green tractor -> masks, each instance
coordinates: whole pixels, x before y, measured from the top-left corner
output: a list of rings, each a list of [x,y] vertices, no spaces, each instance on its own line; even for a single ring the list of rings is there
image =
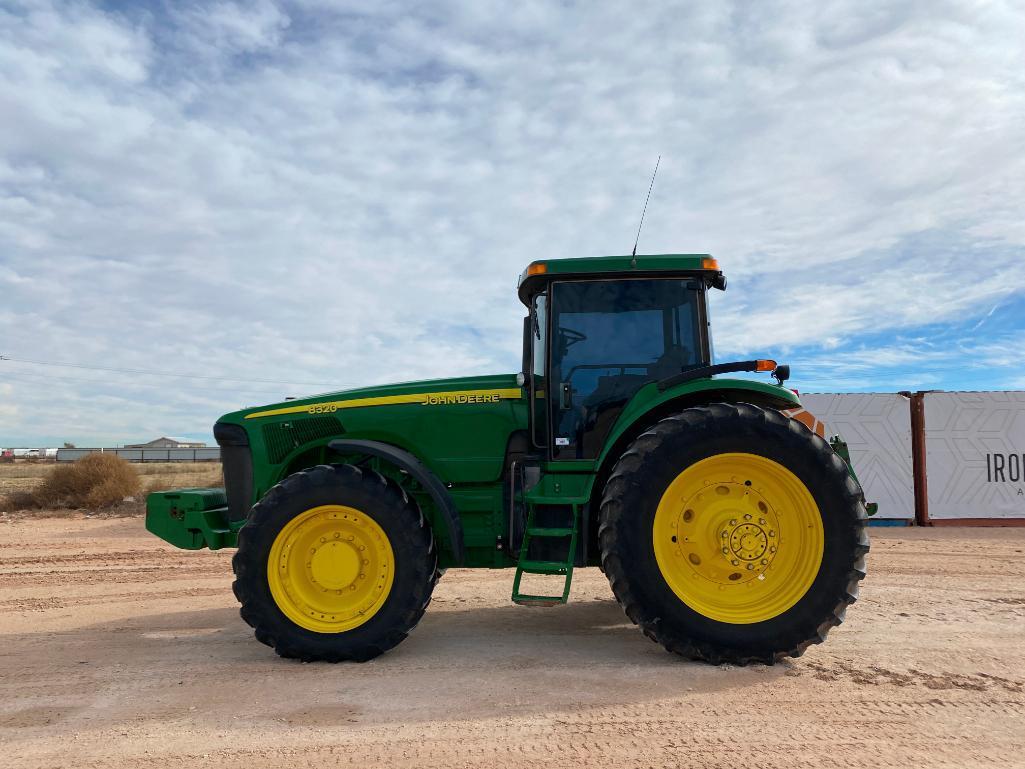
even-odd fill
[[[767,359],[713,364],[706,294],[727,284],[716,260],[706,255],[644,255],[534,261],[520,277],[518,294],[525,307],[521,373],[414,382],[336,392],[229,413],[213,426],[224,468],[224,490],[177,490],[148,496],[147,530],[183,549],[234,547],[234,592],[257,639],[287,658],[368,661],[397,645],[420,622],[439,577],[450,567],[514,569],[512,601],[543,607],[567,602],[574,567],[599,566],[627,615],[648,637],[680,655],[715,663],[772,663],[822,641],[856,599],[868,549],[865,497],[852,470],[828,442],[785,413],[801,404],[784,383],[790,370]],[[767,372],[777,381],[720,377],[735,372]]]

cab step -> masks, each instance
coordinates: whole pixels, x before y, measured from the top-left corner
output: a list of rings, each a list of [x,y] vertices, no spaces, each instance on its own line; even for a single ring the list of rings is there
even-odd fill
[[[538,574],[555,574],[560,575],[565,574],[571,567],[567,563],[551,561],[534,561],[524,560],[519,563],[518,570],[525,573]]]
[[[525,606],[548,607],[559,605],[563,603],[560,596],[540,596],[524,594],[520,594],[513,599],[516,604]]]
[[[527,523],[521,547],[512,590],[512,600],[515,604],[530,606],[550,606],[565,604],[568,600],[576,551],[580,510],[578,505],[572,505],[572,526],[538,526],[534,524],[538,503],[532,500],[529,504]],[[539,595],[520,592],[521,579],[524,574],[531,574],[564,577],[561,595]],[[532,539],[547,539],[570,539],[566,546],[566,561],[549,560],[532,560],[528,558]]]

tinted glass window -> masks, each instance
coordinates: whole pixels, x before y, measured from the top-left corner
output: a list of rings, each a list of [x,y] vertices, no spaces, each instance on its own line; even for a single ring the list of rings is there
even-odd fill
[[[550,389],[555,458],[595,458],[607,434],[625,403],[646,383],[672,376],[685,368],[705,362],[699,326],[699,302],[703,301],[703,292],[684,280],[620,280],[556,283],[552,292],[552,359]]]
[[[547,341],[547,296],[543,293],[533,299],[533,319],[531,331],[531,382],[532,438],[535,446],[544,448],[547,444],[547,422],[545,408],[547,402],[545,376]]]

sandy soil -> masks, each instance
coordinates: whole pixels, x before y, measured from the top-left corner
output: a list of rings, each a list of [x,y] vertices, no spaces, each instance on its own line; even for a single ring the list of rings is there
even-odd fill
[[[802,658],[772,667],[714,667],[682,661],[648,641],[626,620],[597,569],[579,570],[569,606],[546,609],[510,605],[511,572],[451,571],[442,579],[423,624],[398,649],[366,665],[301,664],[282,660],[256,641],[239,618],[230,590],[230,553],[179,552],[146,535],[140,519],[24,519],[0,524],[0,767],[277,767],[324,763],[370,767],[556,766],[649,767],[1025,767],[1025,529],[875,530],[868,579],[844,626]]]

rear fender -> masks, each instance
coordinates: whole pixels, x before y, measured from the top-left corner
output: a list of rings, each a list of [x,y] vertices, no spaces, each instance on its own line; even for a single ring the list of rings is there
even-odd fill
[[[701,379],[687,382],[660,392],[656,382],[643,386],[625,407],[607,439],[597,464],[599,470],[616,461],[629,442],[646,429],[666,416],[692,406],[718,402],[745,403],[782,410],[800,407],[800,401],[793,391],[782,386],[750,380],[734,379]]]

